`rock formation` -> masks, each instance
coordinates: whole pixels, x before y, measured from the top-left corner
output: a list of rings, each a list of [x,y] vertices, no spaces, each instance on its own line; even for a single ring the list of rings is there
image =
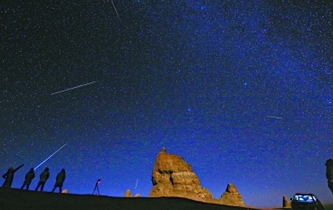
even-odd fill
[[[291,208],[291,204],[288,198],[284,195],[283,198],[283,208]]]
[[[186,162],[180,157],[176,155],[172,154],[167,154],[164,147],[157,156],[155,164],[153,168],[152,177],[152,182],[153,186],[149,194],[149,197],[182,197],[205,202],[209,202],[213,199],[211,193],[206,189],[201,187],[199,179],[193,171],[190,165]]]
[[[131,192],[128,188],[125,193],[124,197],[128,197],[126,198],[131,197],[132,197],[132,196]]]
[[[125,193],[124,197],[129,198],[133,197],[132,196],[131,192],[128,188]],[[136,193],[134,197],[140,197],[140,195],[138,192],[137,195]]]
[[[328,182],[328,186],[332,193],[333,195],[333,161],[332,159],[328,159],[326,162],[325,167],[326,165],[326,177]]]
[[[236,188],[233,184],[229,183],[225,191],[221,196],[219,200],[219,201],[221,204],[237,206],[245,206],[241,196]]]
[[[220,199],[214,199],[208,189],[201,187],[199,179],[193,171],[190,165],[186,162],[180,157],[176,155],[172,154],[167,154],[166,150],[164,147],[158,154],[153,168],[152,177],[152,182],[153,186],[148,196],[149,197],[181,197],[204,202],[211,203],[245,207],[244,203],[241,196],[236,188],[232,183],[228,184],[225,192],[221,195]]]
[[[61,193],[66,194],[68,194],[68,189],[64,189],[64,191],[63,189]]]

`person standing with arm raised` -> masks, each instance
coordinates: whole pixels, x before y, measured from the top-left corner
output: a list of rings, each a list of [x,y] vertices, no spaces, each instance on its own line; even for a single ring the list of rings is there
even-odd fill
[[[4,183],[3,183],[2,187],[10,188],[12,184],[14,177],[14,173],[18,170],[24,166],[24,164],[21,165],[15,169],[12,167],[9,168],[8,171],[1,177],[5,179]]]

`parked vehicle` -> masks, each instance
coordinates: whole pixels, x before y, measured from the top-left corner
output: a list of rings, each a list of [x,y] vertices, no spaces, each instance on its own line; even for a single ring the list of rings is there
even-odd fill
[[[322,204],[319,200],[314,194],[310,193],[297,193],[292,197],[294,198],[291,198],[290,197],[292,210],[324,210],[324,208]]]

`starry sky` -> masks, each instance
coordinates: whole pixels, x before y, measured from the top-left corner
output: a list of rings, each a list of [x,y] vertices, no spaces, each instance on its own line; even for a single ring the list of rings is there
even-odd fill
[[[282,207],[282,196],[292,197],[295,192],[312,192],[324,203],[332,202],[332,195],[327,186],[325,161],[333,156],[333,34],[332,1],[316,0],[293,1],[289,0],[237,0],[211,1],[199,0],[128,0],[44,1],[40,3],[15,0],[0,4],[0,117],[0,169],[4,174],[10,166],[26,165],[16,172],[12,187],[19,188],[30,168],[38,165],[63,145],[62,149],[38,168],[30,188],[34,189],[37,184],[39,175],[46,166],[50,168],[50,178],[44,188],[50,192],[55,182],[55,178],[62,168],[66,168],[67,176],[64,186],[70,193],[91,194],[97,179],[101,179],[100,194],[112,196],[123,196],[127,189],[147,197],[152,186],[151,175],[156,156],[163,146],[168,153],[177,154],[190,164],[201,182],[201,186],[208,188],[215,198],[219,198],[229,183],[233,183],[241,194],[245,204],[258,207]],[[74,87],[68,91],[56,93]]]

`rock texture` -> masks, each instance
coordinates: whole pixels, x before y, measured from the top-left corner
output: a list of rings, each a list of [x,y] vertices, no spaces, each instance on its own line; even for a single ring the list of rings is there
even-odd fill
[[[64,191],[63,189],[61,193],[66,194],[68,194],[68,189],[64,189]]]
[[[139,193],[138,193],[133,197],[141,197]]]
[[[239,193],[237,189],[233,184],[229,183],[225,191],[221,196],[219,200],[221,204],[237,206],[245,206],[244,201],[243,203],[242,197]]]
[[[333,195],[333,161],[332,159],[328,159],[326,162],[325,167],[326,165],[326,177],[328,182],[328,186],[332,193]]]
[[[158,154],[153,168],[152,177],[152,182],[153,186],[149,194],[149,197],[181,197],[204,202],[210,203],[245,207],[244,203],[241,196],[236,188],[232,183],[228,184],[225,192],[221,195],[220,199],[214,199],[208,189],[201,187],[199,179],[193,171],[190,165],[186,162],[180,157],[176,155],[172,154],[167,154],[166,150],[164,147]]]
[[[208,202],[212,200],[212,194],[206,189],[201,187],[199,179],[193,171],[190,165],[186,162],[180,157],[176,155],[172,154],[167,154],[166,149],[162,147],[162,149],[157,156],[155,164],[153,168],[152,177],[152,182],[153,186],[149,194],[149,197],[182,197],[191,199],[199,201]]]
[[[288,198],[284,195],[283,198],[283,208],[291,208],[291,203]]]
[[[132,196],[131,192],[128,188],[125,193],[124,197],[132,197]]]

